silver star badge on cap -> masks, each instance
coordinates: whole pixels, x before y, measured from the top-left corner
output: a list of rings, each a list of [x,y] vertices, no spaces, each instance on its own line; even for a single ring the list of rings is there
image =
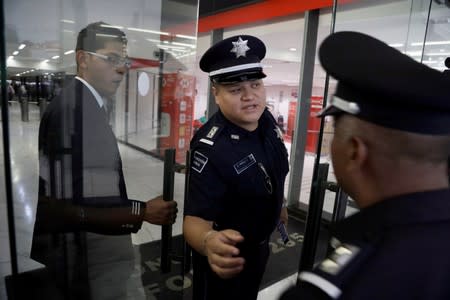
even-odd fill
[[[247,46],[247,44],[248,40],[242,40],[242,39],[240,36],[236,42],[232,42],[233,46],[233,47],[231,50],[231,52],[236,53],[236,58],[240,57],[241,56],[246,57],[246,52],[251,49]]]

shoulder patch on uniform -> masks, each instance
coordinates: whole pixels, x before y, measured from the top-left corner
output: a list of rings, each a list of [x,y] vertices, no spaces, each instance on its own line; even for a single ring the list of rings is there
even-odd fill
[[[193,155],[192,164],[191,168],[199,173],[201,173],[208,161],[208,157],[197,151],[195,151]]]
[[[210,140],[203,138],[198,141],[206,144],[207,144],[211,146],[214,145],[214,142]]]
[[[212,139],[219,129],[219,127],[217,126],[213,126],[210,130],[206,136],[207,138]]]
[[[356,257],[360,250],[360,248],[356,246],[347,244],[342,244],[337,246],[333,253],[327,258],[321,262],[318,268],[326,273],[334,275],[341,271],[352,259]]]
[[[305,272],[301,272],[298,276],[298,279],[302,281],[307,282],[315,286],[320,289],[333,299],[335,299],[339,298],[342,293],[341,289],[329,281],[322,277],[318,275],[311,272],[309,272],[303,271]]]

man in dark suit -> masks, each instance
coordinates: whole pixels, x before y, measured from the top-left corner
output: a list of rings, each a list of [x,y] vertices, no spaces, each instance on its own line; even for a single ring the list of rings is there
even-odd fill
[[[44,263],[55,278],[64,297],[101,299],[110,298],[123,299],[126,295],[126,283],[135,264],[130,234],[139,230],[143,221],[160,225],[174,223],[177,214],[176,202],[163,200],[161,196],[144,202],[128,199],[120,155],[116,139],[108,121],[108,107],[130,65],[126,52],[127,41],[124,33],[102,22],[89,24],[78,34],[76,49],[77,75],[51,103],[42,118],[39,130],[39,199],[33,241],[32,258]]]

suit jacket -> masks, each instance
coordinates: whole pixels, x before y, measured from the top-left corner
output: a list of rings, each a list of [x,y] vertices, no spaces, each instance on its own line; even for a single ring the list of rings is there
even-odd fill
[[[33,239],[31,257],[45,264],[54,276],[69,278],[69,282],[60,282],[60,286],[66,287],[75,298],[87,298],[88,285],[100,289],[102,284],[92,284],[97,278],[108,277],[103,281],[111,281],[111,277],[118,282],[112,285],[119,289],[123,286],[133,267],[133,250],[129,233],[138,231],[142,223],[145,204],[128,199],[124,179],[120,154],[115,136],[108,122],[106,112],[100,107],[91,91],[80,81],[75,79],[67,85],[63,92],[50,103],[41,120],[39,131],[39,197]],[[124,294],[108,286],[108,292],[113,291],[119,299]]]

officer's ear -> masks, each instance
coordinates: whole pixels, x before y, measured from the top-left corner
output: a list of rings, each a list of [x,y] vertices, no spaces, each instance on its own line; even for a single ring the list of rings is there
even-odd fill
[[[347,150],[347,160],[349,169],[360,169],[367,163],[368,159],[368,147],[366,143],[363,139],[356,135],[352,135],[348,141]]]
[[[211,84],[211,89],[214,96],[217,97],[219,88],[218,89],[217,85],[214,83]]]

